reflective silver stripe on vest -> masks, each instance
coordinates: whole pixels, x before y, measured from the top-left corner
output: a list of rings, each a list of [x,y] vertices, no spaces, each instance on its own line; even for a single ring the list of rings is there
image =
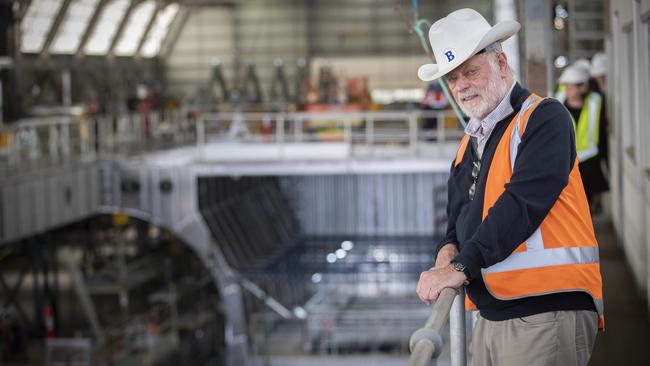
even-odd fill
[[[525,100],[517,116],[517,120],[515,121],[515,125],[511,132],[510,147],[510,151],[511,169],[515,170],[514,169],[514,165],[516,158],[518,150],[518,146],[521,141],[520,132],[520,122],[522,118],[525,113],[533,104],[539,100],[539,97],[532,95],[527,99]]]
[[[525,252],[513,253],[504,260],[489,267],[481,270],[483,274],[512,271],[516,270],[536,268],[572,264],[591,264],[598,263],[599,259],[598,247],[592,247],[548,248],[550,249],[534,250],[529,249]]]

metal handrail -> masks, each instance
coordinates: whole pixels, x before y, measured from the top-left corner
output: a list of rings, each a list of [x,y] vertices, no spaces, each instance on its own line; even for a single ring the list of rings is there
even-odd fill
[[[8,176],[15,172],[20,173],[72,162],[90,162],[102,156],[115,154],[128,155],[175,146],[191,144],[201,148],[207,143],[234,142],[273,144],[281,151],[290,144],[313,144],[334,142],[346,146],[348,158],[363,153],[374,155],[376,146],[401,147],[411,155],[419,155],[421,146],[426,149],[426,141],[442,142],[459,139],[464,131],[457,127],[446,127],[444,121],[456,117],[449,111],[433,111],[411,110],[407,111],[347,111],[254,113],[244,112],[206,113],[195,119],[178,113],[160,114],[153,112],[145,115],[139,113],[114,116],[59,116],[31,118],[4,127],[3,132],[8,138],[8,144],[0,147],[0,176]],[[427,131],[420,126],[420,118],[434,118],[438,120],[437,126]]]
[[[411,354],[408,363],[409,366],[420,366],[429,365],[432,359],[436,359],[442,350],[443,344],[443,339],[440,334],[449,316],[451,310],[453,312],[451,328],[452,352],[452,366],[466,365],[465,346],[465,328],[463,295],[464,289],[460,288],[458,295],[456,290],[448,288],[442,290],[437,300],[434,304],[430,315],[426,322],[424,327],[417,330],[412,334],[409,343],[409,347]]]

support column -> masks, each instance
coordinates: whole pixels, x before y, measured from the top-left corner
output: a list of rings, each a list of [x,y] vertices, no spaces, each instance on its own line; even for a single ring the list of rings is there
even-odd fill
[[[521,66],[523,85],[533,92],[543,96],[549,95],[549,89],[552,94],[552,71],[551,28],[551,13],[552,9],[548,0],[523,0],[523,19],[522,23],[523,31],[523,58]]]

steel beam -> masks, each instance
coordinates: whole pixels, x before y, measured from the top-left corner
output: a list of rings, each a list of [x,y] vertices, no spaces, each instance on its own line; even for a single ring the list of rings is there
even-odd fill
[[[40,53],[40,58],[45,58],[49,56],[49,49],[60,28],[62,24],[69,7],[71,3],[71,0],[64,0],[54,21],[47,35],[45,43],[44,43]]]
[[[75,54],[76,58],[81,58],[85,56],[84,49],[88,40],[89,40],[90,36],[94,31],[97,25],[99,17],[106,5],[108,0],[99,0],[99,1],[88,23],[80,40],[77,51]]]
[[[112,40],[107,54],[110,58],[115,56],[115,48],[123,34],[125,28],[133,11],[143,0],[132,0],[122,18],[122,19]]]
[[[166,35],[161,42],[159,52],[159,56],[167,59],[170,55],[176,42],[177,42],[181,32],[185,25],[188,19],[190,14],[190,10],[184,7],[181,7],[174,18],[170,25]]]
[[[155,21],[159,14],[164,8],[160,2],[156,2],[156,7],[144,31],[134,54],[135,58],[139,59],[141,50],[152,28]]]

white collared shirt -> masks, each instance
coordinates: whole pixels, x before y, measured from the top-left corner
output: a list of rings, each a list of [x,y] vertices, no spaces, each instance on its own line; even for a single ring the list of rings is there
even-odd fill
[[[471,118],[465,129],[465,133],[473,137],[477,138],[477,147],[479,158],[481,157],[486,143],[497,123],[504,118],[513,112],[513,109],[510,103],[510,97],[513,89],[517,81],[513,81],[513,83],[504,97],[494,110],[481,120],[473,118]]]

